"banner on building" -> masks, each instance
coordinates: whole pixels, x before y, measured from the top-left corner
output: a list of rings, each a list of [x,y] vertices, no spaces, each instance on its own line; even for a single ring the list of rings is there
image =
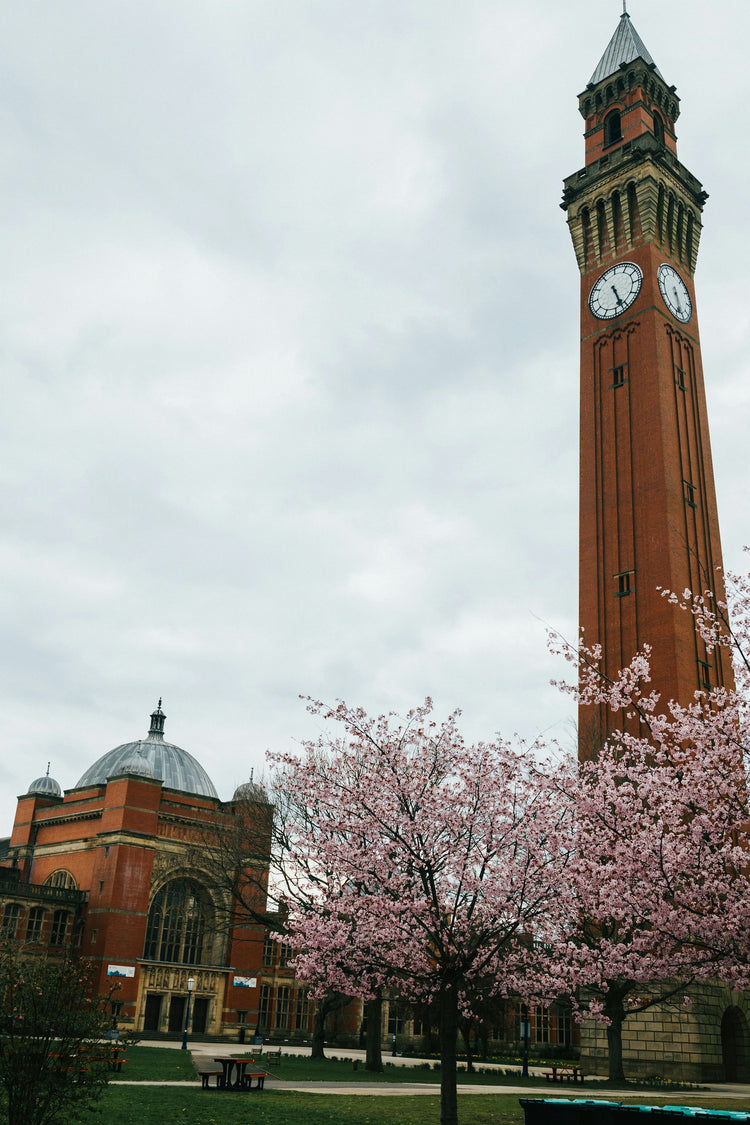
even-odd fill
[[[107,976],[124,977],[134,978],[135,973],[135,966],[122,966],[109,964],[107,971]]]
[[[238,987],[253,988],[257,987],[257,978],[253,977],[238,976],[234,976],[233,982],[234,987]]]

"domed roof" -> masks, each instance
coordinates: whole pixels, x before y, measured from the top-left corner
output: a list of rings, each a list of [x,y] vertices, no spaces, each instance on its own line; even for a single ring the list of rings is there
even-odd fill
[[[32,781],[26,794],[31,795],[31,794],[49,797],[61,797],[62,794],[60,785],[55,779],[49,776],[49,771],[50,765],[48,762],[47,774]]]
[[[162,781],[165,787],[217,799],[218,795],[209,777],[198,761],[185,750],[164,740],[163,733],[166,716],[161,709],[161,699],[158,706],[151,716],[151,725],[147,739],[123,744],[111,750],[96,761],[81,777],[74,788],[80,788],[106,784],[108,778],[127,773],[134,773],[155,778]]]
[[[253,780],[253,771],[251,771],[251,775],[249,780],[241,784],[235,789],[232,800],[235,802],[243,802],[268,805],[269,801],[267,794],[264,787]]]

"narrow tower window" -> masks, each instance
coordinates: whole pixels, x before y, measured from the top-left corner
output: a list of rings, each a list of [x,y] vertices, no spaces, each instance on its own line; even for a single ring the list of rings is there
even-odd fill
[[[683,481],[684,494],[684,498],[687,505],[693,508],[697,508],[696,497],[696,486],[687,481]]]
[[[614,576],[616,584],[615,596],[619,598],[627,596],[633,591],[634,570],[620,572]]]
[[[653,129],[656,140],[661,143],[664,143],[664,124],[660,115],[656,111],[653,114]]]
[[[711,671],[711,667],[709,663],[702,660],[697,660],[699,687],[705,691],[712,691],[712,685],[710,675]]]
[[[623,386],[627,380],[627,364],[622,364],[612,368],[612,387],[617,388]]]
[[[608,147],[623,139],[621,120],[621,114],[619,110],[614,110],[606,116],[604,123],[604,146]]]

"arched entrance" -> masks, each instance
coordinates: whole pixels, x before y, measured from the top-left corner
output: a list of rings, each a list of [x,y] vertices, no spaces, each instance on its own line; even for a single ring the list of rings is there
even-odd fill
[[[734,1006],[726,1009],[722,1018],[721,1029],[722,1057],[725,1082],[750,1082],[750,1031],[746,1017],[739,1007]]]

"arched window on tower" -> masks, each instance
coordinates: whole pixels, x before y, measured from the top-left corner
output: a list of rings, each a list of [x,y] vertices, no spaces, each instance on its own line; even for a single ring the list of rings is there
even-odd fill
[[[664,123],[659,113],[655,112],[653,114],[653,129],[656,140],[660,143],[664,144]]]
[[[622,131],[621,114],[619,110],[615,109],[608,114],[604,122],[604,146],[607,147],[612,145],[623,139]]]
[[[202,886],[193,879],[176,879],[161,888],[153,898],[148,917],[144,950],[144,958],[157,961],[188,964],[202,964],[206,934],[210,932],[213,913],[209,898]]]

